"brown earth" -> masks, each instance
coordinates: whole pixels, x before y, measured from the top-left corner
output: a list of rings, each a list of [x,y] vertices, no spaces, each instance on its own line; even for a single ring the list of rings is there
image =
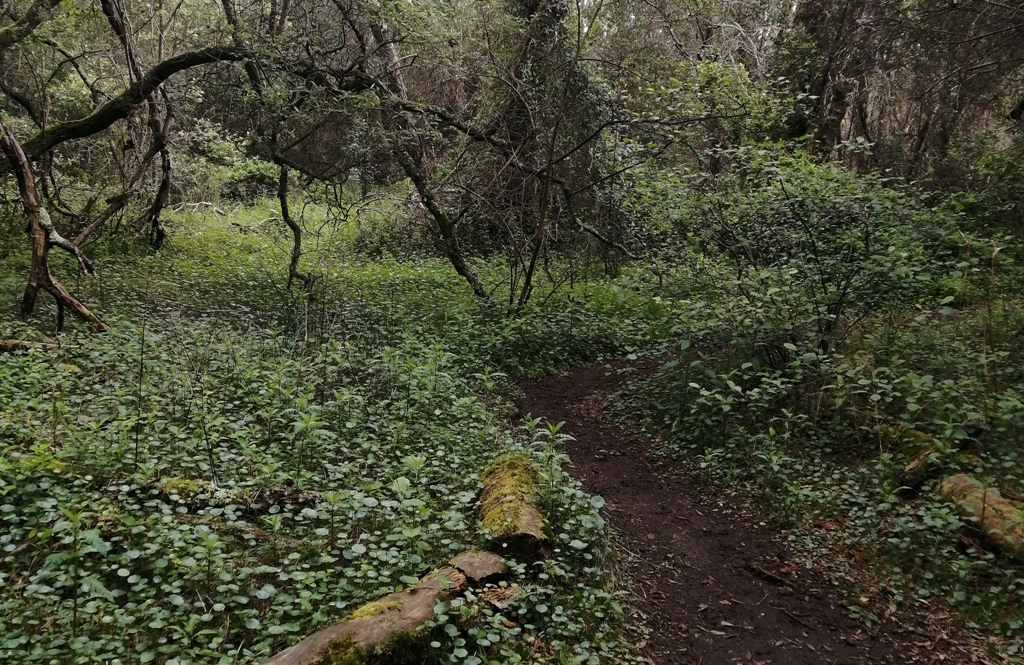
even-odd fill
[[[649,443],[602,419],[606,398],[617,389],[620,378],[603,367],[593,366],[562,373],[524,387],[523,412],[555,422],[565,421],[563,431],[576,439],[568,443],[572,471],[588,492],[605,498],[604,516],[626,539],[629,572],[636,588],[637,603],[652,631],[643,650],[655,665],[740,663],[784,665],[911,662],[910,651],[898,647],[890,636],[870,633],[847,613],[814,572],[796,568],[777,534],[754,515],[723,498],[705,499],[694,476],[649,452]]]

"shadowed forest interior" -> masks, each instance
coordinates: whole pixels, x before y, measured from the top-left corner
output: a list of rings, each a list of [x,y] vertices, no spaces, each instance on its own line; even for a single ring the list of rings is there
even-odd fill
[[[1022,663],[1024,650],[1024,2],[984,0],[0,0],[0,660],[14,665],[43,663],[351,665],[357,663],[567,664],[634,663]]]

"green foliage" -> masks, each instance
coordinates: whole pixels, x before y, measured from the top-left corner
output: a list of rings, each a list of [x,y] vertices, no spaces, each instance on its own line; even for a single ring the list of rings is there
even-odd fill
[[[242,141],[210,121],[201,118],[195,120],[187,131],[182,132],[181,140],[185,148],[184,157],[175,168],[175,184],[187,200],[221,204],[233,201],[248,202],[271,195],[276,191],[279,169],[275,164],[257,157],[248,156]]]
[[[770,365],[783,366],[790,358],[786,345],[805,343],[824,352],[843,341],[856,321],[938,296],[960,296],[956,283],[945,278],[959,268],[954,265],[960,253],[970,253],[971,241],[957,232],[958,217],[929,208],[891,179],[869,175],[858,175],[835,166],[817,164],[799,152],[792,154],[777,147],[746,147],[718,152],[726,170],[715,175],[690,175],[674,201],[679,210],[674,219],[679,240],[685,290],[701,284],[701,295],[714,304],[716,318],[730,318],[748,334],[731,340]]]
[[[511,585],[522,590],[500,610],[472,596],[457,599],[434,619],[430,662],[625,661],[631,657],[621,638],[619,599],[600,561],[605,557],[604,524],[589,497],[565,473],[561,439],[545,429],[514,427],[495,413],[509,413],[505,370],[520,376],[617,348],[622,338],[598,314],[624,305],[581,300],[562,315],[539,309],[505,324],[440,263],[341,263],[325,277],[317,301],[293,300],[283,290],[274,236],[249,232],[266,221],[211,217],[180,220],[190,231],[177,236],[166,254],[104,266],[103,283],[82,285],[115,326],[108,336],[66,336],[61,352],[0,355],[0,437],[5,443],[0,469],[0,550],[0,655],[12,662],[104,659],[125,662],[254,662],[378,597],[405,587],[458,552],[483,543],[476,521],[480,474],[494,456],[513,449],[533,459],[545,473],[539,497],[554,533],[550,558],[532,567],[512,561]],[[25,328],[8,323],[6,333],[24,334]]]
[[[948,156],[947,161],[951,163],[949,170],[960,178],[957,190],[950,193],[946,205],[953,209],[970,215],[979,229],[989,233],[997,233],[1004,230],[1018,232],[1024,220],[1024,167],[1019,156],[1024,146],[1024,139],[1018,131],[1011,141],[992,133],[972,137]]]
[[[987,267],[970,260],[953,265],[949,276],[934,272],[924,286],[888,295],[889,311],[864,312],[838,344],[823,352],[813,335],[791,334],[808,315],[801,297],[771,304],[774,318],[755,316],[762,292],[749,291],[733,301],[673,304],[682,315],[674,330],[680,355],[634,391],[622,410],[639,416],[648,427],[665,434],[667,452],[691,460],[711,482],[745,486],[762,499],[765,509],[795,528],[792,544],[811,565],[828,567],[847,588],[861,584],[866,571],[835,564],[834,551],[853,551],[859,564],[870,567],[880,589],[854,593],[851,602],[865,618],[925,599],[954,607],[965,622],[1019,639],[1024,621],[1024,570],[1019,561],[965,542],[959,535],[972,527],[931,490],[946,473],[969,472],[997,484],[1008,496],[1019,497],[1024,489],[1024,450],[1017,434],[1024,428],[1024,350],[1018,334],[1024,315],[1017,301],[1004,295],[1016,285],[1016,275],[993,258]],[[767,362],[755,341],[771,321],[787,324],[781,355]],[[916,305],[936,283],[960,287],[929,308]],[[927,457],[922,475],[908,476],[904,466],[923,453]],[[949,306],[965,294],[982,298],[959,309]],[[817,528],[822,523],[835,525],[834,531]]]

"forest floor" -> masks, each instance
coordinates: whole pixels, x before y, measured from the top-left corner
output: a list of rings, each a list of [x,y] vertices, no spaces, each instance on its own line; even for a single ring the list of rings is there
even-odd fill
[[[566,422],[562,431],[573,437],[568,446],[573,472],[588,492],[605,498],[605,517],[622,536],[629,554],[626,564],[638,605],[652,630],[643,649],[654,665],[751,663],[851,665],[855,663],[922,662],[914,656],[928,658],[918,649],[898,644],[898,637],[869,629],[850,616],[819,575],[793,563],[780,534],[758,518],[755,511],[724,497],[707,497],[694,474],[653,453],[645,437],[631,434],[602,417],[609,397],[618,389],[623,377],[603,366],[591,366],[564,372],[524,386],[523,412],[555,422]]]

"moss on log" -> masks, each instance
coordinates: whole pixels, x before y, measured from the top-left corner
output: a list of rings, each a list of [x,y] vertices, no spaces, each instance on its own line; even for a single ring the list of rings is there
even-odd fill
[[[314,634],[266,661],[263,665],[357,665],[387,658],[384,662],[399,662],[411,659],[400,653],[412,648],[411,638],[416,630],[434,616],[433,608],[438,601],[447,599],[465,590],[468,585],[466,576],[453,567],[446,567],[432,573],[407,590],[391,594],[359,608],[344,621]]]
[[[507,574],[507,568],[498,556],[492,553],[469,551],[456,556],[449,565],[433,572],[408,589],[388,595],[361,606],[340,623],[315,633],[266,661],[262,665],[359,665],[370,663],[423,662],[423,654],[417,630],[433,617],[435,603],[459,595],[469,587]]]
[[[491,462],[484,471],[480,513],[483,530],[491,540],[493,548],[519,555],[534,556],[542,550],[547,540],[544,519],[537,506],[540,496],[541,474],[532,460],[524,454],[512,453],[500,457]]]
[[[1004,499],[991,489],[985,487],[981,482],[966,474],[957,474],[947,478],[938,485],[937,492],[945,498],[953,501],[962,516],[977,519],[977,527],[990,544],[1008,553],[1019,556],[1024,554],[1024,504]]]
[[[154,486],[159,493],[168,499],[191,506],[202,507],[222,506],[233,504],[237,506],[244,515],[261,516],[269,511],[272,506],[315,506],[323,501],[322,494],[287,488],[227,489],[215,485],[207,480],[176,477],[166,477],[157,481]]]

